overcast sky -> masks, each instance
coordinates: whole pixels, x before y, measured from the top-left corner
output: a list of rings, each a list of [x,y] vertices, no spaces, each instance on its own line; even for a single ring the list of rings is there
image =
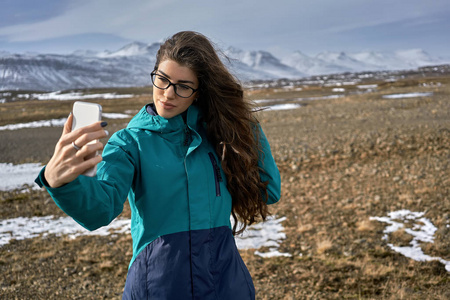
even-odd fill
[[[70,53],[76,50],[116,50],[132,41],[151,43],[160,41],[176,32],[183,30],[194,30],[203,33],[224,48],[232,46],[246,50],[268,50],[278,55],[296,50],[312,55],[325,51],[390,51],[420,48],[436,56],[450,57],[450,0],[285,0],[274,1],[260,0],[194,0],[190,1],[174,0],[157,1],[151,0],[0,0],[0,51],[22,53],[28,51],[46,53]]]

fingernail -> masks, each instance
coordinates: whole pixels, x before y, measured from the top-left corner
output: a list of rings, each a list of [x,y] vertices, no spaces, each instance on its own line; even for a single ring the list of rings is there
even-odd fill
[[[72,112],[70,112],[68,116],[69,118],[71,116]]]
[[[105,121],[104,121],[101,123],[101,127],[105,127],[109,124]]]
[[[109,131],[105,130],[104,129],[106,136],[109,136]]]

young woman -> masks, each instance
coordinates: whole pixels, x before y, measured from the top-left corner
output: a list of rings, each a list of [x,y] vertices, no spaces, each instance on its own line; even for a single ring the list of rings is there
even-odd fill
[[[127,197],[131,208],[131,232],[133,240],[133,253],[122,299],[254,299],[255,293],[251,277],[238,252],[233,236],[260,217],[265,218],[268,213],[267,205],[278,201],[280,196],[280,176],[265,136],[243,96],[243,89],[222,63],[210,41],[203,35],[193,32],[180,32],[165,41],[158,52],[155,67],[151,74],[154,102],[145,106],[130,122],[126,128],[114,134],[105,147],[102,156],[85,160],[86,156],[104,147],[100,142],[87,143],[107,136],[103,128],[107,123],[101,122],[70,132],[72,117],[69,117],[52,158],[37,179],[38,184],[45,186],[59,207],[87,229],[94,230],[109,223],[121,213]],[[87,177],[79,174],[100,162],[97,177]],[[230,214],[234,219],[234,226],[230,221]]]

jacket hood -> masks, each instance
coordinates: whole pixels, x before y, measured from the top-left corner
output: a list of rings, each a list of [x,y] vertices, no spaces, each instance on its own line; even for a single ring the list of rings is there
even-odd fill
[[[197,106],[191,105],[188,109],[186,113],[186,123],[185,122],[181,114],[169,119],[165,119],[157,114],[156,109],[153,103],[151,103],[144,106],[132,119],[129,123],[127,127],[129,129],[141,129],[159,132],[162,133],[168,133],[176,131],[183,129],[185,124],[186,124],[193,129],[197,129],[197,125],[199,120],[201,119],[200,112]]]

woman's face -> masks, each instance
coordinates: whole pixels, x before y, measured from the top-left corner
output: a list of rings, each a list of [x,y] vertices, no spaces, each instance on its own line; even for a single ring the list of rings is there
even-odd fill
[[[158,114],[164,118],[168,119],[178,115],[186,111],[193,102],[197,96],[197,92],[195,92],[188,98],[182,98],[175,93],[174,86],[170,85],[167,89],[160,89],[153,86],[153,99]],[[161,62],[158,67],[156,73],[164,77],[174,84],[181,84],[196,89],[198,88],[199,84],[196,74],[189,68],[181,65],[172,60],[166,59]]]

